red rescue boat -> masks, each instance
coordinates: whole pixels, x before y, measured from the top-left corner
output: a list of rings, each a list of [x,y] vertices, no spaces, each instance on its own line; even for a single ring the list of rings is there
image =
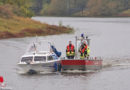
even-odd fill
[[[89,57],[82,59],[81,59],[78,57],[79,55],[78,49],[79,50],[78,46],[78,42],[79,40],[81,44],[81,41],[86,40],[89,46],[90,44],[90,39],[87,38],[89,37],[78,39],[76,36],[76,46],[75,44],[76,48],[76,53],[75,51],[76,55],[74,59],[70,59],[62,58],[61,61],[61,70],[62,72],[70,70],[69,71],[76,70],[80,71],[78,70],[83,71],[91,71],[89,70],[94,71],[92,70],[96,71],[94,70],[100,70],[102,67],[102,62],[103,60],[101,58],[97,57]]]

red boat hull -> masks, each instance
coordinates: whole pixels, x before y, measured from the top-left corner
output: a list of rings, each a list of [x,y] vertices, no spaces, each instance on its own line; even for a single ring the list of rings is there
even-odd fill
[[[76,59],[72,60],[61,60],[62,71],[63,70],[98,70],[102,68],[102,60],[81,60]]]

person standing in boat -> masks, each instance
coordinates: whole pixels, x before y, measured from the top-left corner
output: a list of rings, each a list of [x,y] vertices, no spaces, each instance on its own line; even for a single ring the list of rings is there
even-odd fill
[[[75,55],[75,49],[73,43],[72,45],[72,41],[69,41],[69,45],[67,45],[66,50],[66,55],[68,59],[73,59]]]
[[[87,57],[88,57],[88,50],[89,50],[88,47],[88,46],[85,41],[84,41],[81,46],[79,51],[80,53],[80,58],[83,59]],[[90,52],[91,51],[89,51],[89,52]]]
[[[80,51],[80,59],[84,59],[84,46],[83,43],[80,47],[79,53]]]
[[[88,52],[87,53],[88,46],[84,40],[83,46],[84,44],[84,56],[86,59]]]

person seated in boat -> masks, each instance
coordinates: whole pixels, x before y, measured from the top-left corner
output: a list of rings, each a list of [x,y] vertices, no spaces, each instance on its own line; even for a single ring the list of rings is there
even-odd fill
[[[73,43],[72,45],[72,41],[69,41],[69,45],[67,45],[66,50],[66,55],[68,59],[73,59],[75,55],[75,49]]]

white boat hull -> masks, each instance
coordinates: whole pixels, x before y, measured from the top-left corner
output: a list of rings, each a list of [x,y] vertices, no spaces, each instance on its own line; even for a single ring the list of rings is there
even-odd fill
[[[55,70],[54,65],[56,64],[54,63],[59,63],[60,61],[61,60],[56,60],[52,62],[40,63],[36,63],[28,64],[24,64],[20,63],[18,64],[24,72],[30,72],[28,71],[33,70],[37,72],[54,72]]]

